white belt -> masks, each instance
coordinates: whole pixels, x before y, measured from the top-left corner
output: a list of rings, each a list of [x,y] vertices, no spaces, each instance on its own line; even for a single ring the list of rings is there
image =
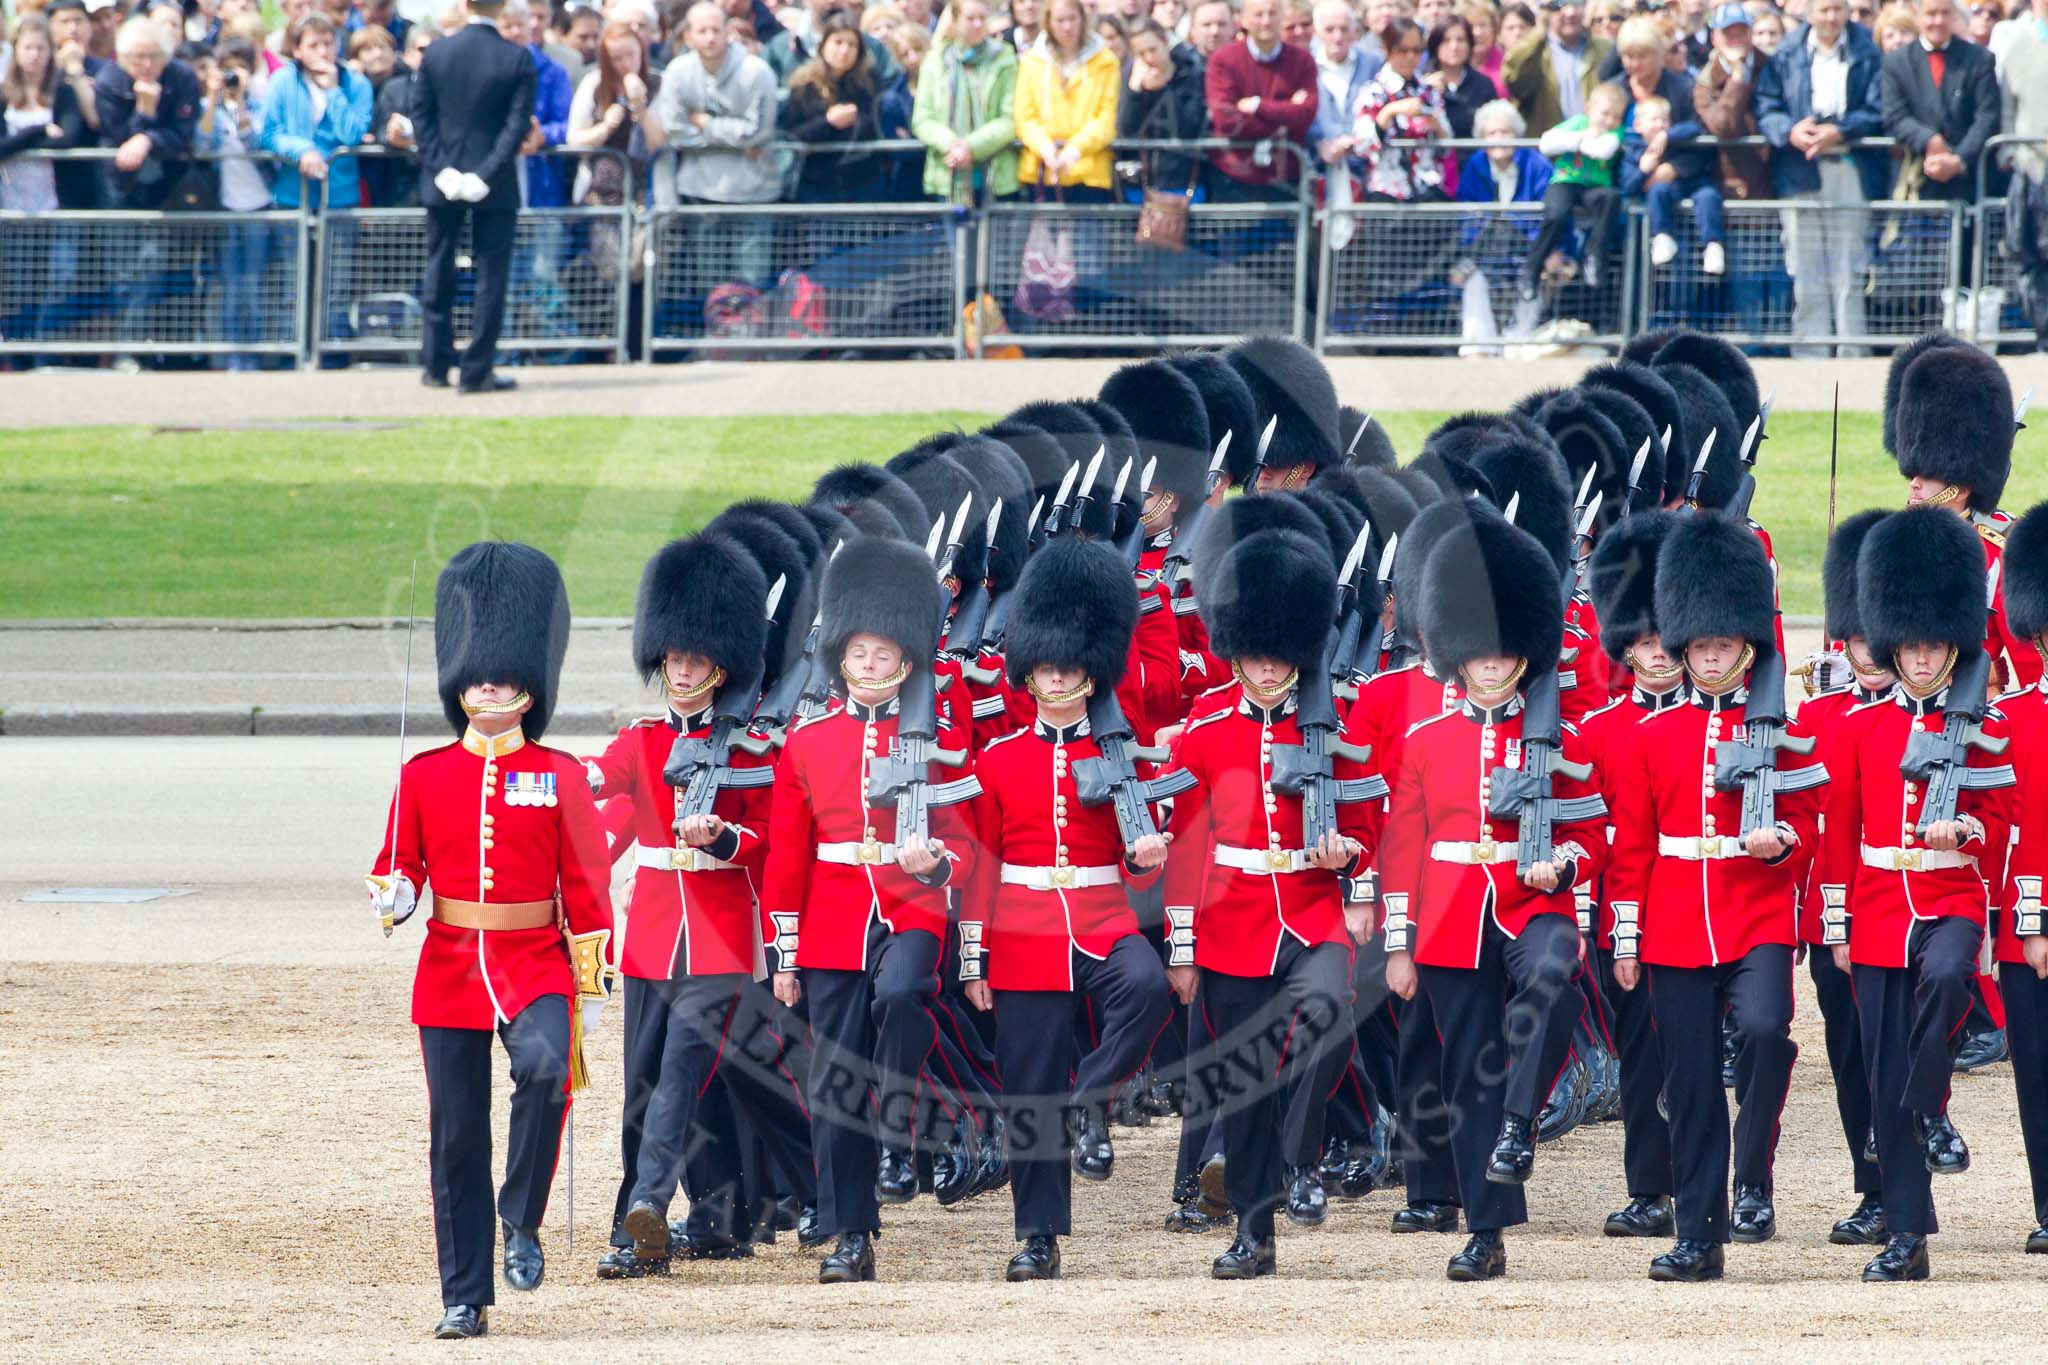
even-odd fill
[[[871,866],[885,864],[895,865],[897,850],[894,842],[863,841],[830,842],[817,844],[816,856],[819,861],[850,866]]]
[[[659,871],[701,872],[739,868],[741,864],[716,858],[703,849],[686,847],[669,848],[641,846],[637,849],[636,860],[639,867]]]
[[[1489,841],[1476,842],[1440,841],[1431,844],[1429,856],[1433,861],[1467,865],[1488,865],[1512,863],[1519,859],[1519,841],[1510,840],[1505,842]]]
[[[1975,856],[1956,850],[1939,850],[1920,848],[1876,847],[1860,845],[1860,857],[1863,865],[1875,869],[1898,872],[1949,869],[1976,865]]]
[[[1295,873],[1307,870],[1312,866],[1309,853],[1302,849],[1248,848],[1218,844],[1214,849],[1213,860],[1219,866],[1256,875],[1274,875]]]
[[[1001,867],[1000,879],[1003,884],[1022,886],[1039,891],[1067,890],[1120,884],[1123,871],[1116,865],[1092,866],[1029,866],[1004,863]]]
[[[1659,855],[1689,861],[1710,861],[1748,857],[1740,838],[1733,836],[1673,836],[1661,834],[1657,837]]]

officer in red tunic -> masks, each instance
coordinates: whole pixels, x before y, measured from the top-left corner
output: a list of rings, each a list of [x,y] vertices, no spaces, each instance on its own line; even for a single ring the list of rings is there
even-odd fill
[[[1658,558],[1654,591],[1656,622],[1667,652],[1683,660],[1688,677],[1685,702],[1639,721],[1629,753],[1612,781],[1614,847],[1607,894],[1614,918],[1614,973],[1625,991],[1642,987],[1645,965],[1664,1072],[1676,1190],[1677,1242],[1650,1264],[1651,1279],[1692,1282],[1721,1276],[1727,1240],[1762,1241],[1776,1233],[1770,1170],[1775,1136],[1797,1050],[1789,1035],[1801,849],[1813,850],[1827,771],[1813,756],[1797,721],[1786,731],[1795,748],[1775,748],[1774,817],[1768,825],[1744,832],[1740,786],[1721,786],[1720,761],[1751,734],[1746,716],[1753,663],[1774,648],[1773,576],[1763,548],[1749,527],[1717,513],[1692,513],[1670,530]],[[1729,1197],[1731,1142],[1721,1063],[1720,1018],[1731,1012],[1743,1058],[1733,1148],[1736,1199],[1731,1222]]]
[[[440,697],[458,742],[421,753],[404,765],[369,881],[373,904],[389,927],[408,918],[431,883],[430,916],[415,979],[412,1008],[429,1088],[430,1163],[444,1316],[434,1332],[439,1339],[482,1336],[495,1295],[490,1267],[494,1213],[504,1228],[504,1279],[516,1291],[538,1288],[545,1268],[537,1236],[555,1171],[571,1075],[573,1001],[594,988],[611,929],[603,829],[577,760],[539,743],[555,704],[571,618],[559,570],[545,554],[521,543],[477,542],[453,556],[436,585],[434,623]],[[495,1031],[504,1043],[514,1083],[504,1183],[493,1200],[491,1181],[491,1038]],[[572,946],[586,970],[572,969]]]
[[[1836,1245],[1883,1245],[1887,1239],[1880,1171],[1868,1151],[1871,1141],[1871,1098],[1851,975],[1837,966],[1824,934],[1820,858],[1809,857],[1801,901],[1799,935],[1822,1015],[1828,1059],[1835,1086],[1838,1113],[1851,1162],[1858,1207],[1834,1225],[1829,1240]],[[1816,756],[1831,773],[1842,771],[1847,757],[1840,750],[1855,727],[1848,722],[1852,712],[1888,697],[1896,681],[1888,662],[1872,657],[1857,600],[1857,562],[1866,536],[1890,511],[1869,509],[1841,520],[1825,549],[1823,564],[1826,638],[1841,643],[1841,653],[1822,655],[1813,662],[1822,682],[1832,685],[1800,706],[1799,721],[1817,740]]]
[[[1326,545],[1298,531],[1258,530],[1206,562],[1208,545],[1198,551],[1198,593],[1213,647],[1232,663],[1241,691],[1236,704],[1190,723],[1181,737],[1168,781],[1192,783],[1175,801],[1165,903],[1177,946],[1168,971],[1177,996],[1192,1002],[1199,977],[1204,1038],[1190,1049],[1190,1126],[1221,1112],[1226,1192],[1239,1217],[1236,1241],[1211,1267],[1215,1278],[1247,1279],[1274,1273],[1274,1208],[1285,1198],[1290,1220],[1313,1227],[1327,1216],[1326,1200],[1315,1168],[1322,1148],[1324,1105],[1351,1048],[1351,944],[1370,931],[1363,910],[1347,910],[1340,881],[1356,871],[1376,833],[1377,801],[1337,803],[1336,827],[1308,846],[1303,797],[1277,788],[1274,775],[1284,749],[1305,744],[1299,688],[1319,685],[1337,586]],[[1338,779],[1364,780],[1362,767],[1338,754],[1330,764]],[[1235,1078],[1247,1074],[1276,1078],[1247,1087]]]
[[[1520,833],[1515,817],[1496,814],[1490,794],[1503,769],[1521,769],[1538,748],[1525,742],[1524,705],[1529,688],[1557,668],[1563,609],[1562,587],[1547,549],[1477,501],[1467,526],[1445,535],[1432,550],[1422,578],[1419,621],[1423,645],[1439,675],[1460,678],[1466,694],[1457,709],[1414,725],[1402,743],[1384,834],[1381,867],[1389,989],[1406,999],[1425,992],[1442,1039],[1442,1088],[1455,1122],[1450,1139],[1459,1192],[1472,1237],[1447,1265],[1449,1279],[1488,1280],[1506,1273],[1503,1229],[1527,1221],[1523,1190],[1534,1161],[1533,1121],[1565,1059],[1579,998],[1572,986],[1580,955],[1573,889],[1598,875],[1605,809],[1591,788],[1563,773],[1552,775],[1551,841],[1519,873]],[[1567,764],[1585,762],[1575,731],[1563,725],[1555,736]]]
[[[1658,632],[1654,598],[1658,552],[1678,517],[1664,511],[1641,511],[1607,529],[1588,563],[1590,586],[1600,624],[1602,649],[1617,676],[1630,678],[1629,690],[1578,723],[1595,774],[1594,783],[1604,792],[1613,792],[1626,771],[1641,722],[1685,701],[1684,666],[1666,653]],[[1603,1228],[1608,1236],[1659,1237],[1672,1233],[1673,1172],[1669,1127],[1659,1109],[1664,1067],[1647,993],[1622,991],[1613,976],[1613,915],[1604,891],[1597,899],[1597,920],[1580,928],[1594,935],[1590,956],[1613,1016],[1620,1067],[1620,1109],[1624,1130],[1623,1164],[1629,1203],[1609,1215]]]
[[[1852,974],[1870,1085],[1889,1241],[1863,1273],[1871,1281],[1923,1280],[1929,1273],[1927,1236],[1937,1230],[1929,1176],[1967,1170],[1969,1150],[1946,1113],[1956,1037],[1970,1007],[1970,986],[1985,939],[1989,901],[1979,860],[2001,856],[2009,841],[2013,771],[2003,756],[2005,720],[1981,698],[1985,606],[1970,529],[1943,508],[1920,507],[1893,514],[1870,531],[1859,556],[1858,605],[1874,657],[1892,660],[1899,681],[1890,697],[1853,712],[1835,749],[1834,789],[1828,802],[1821,882],[1825,934],[1839,966]],[[1928,804],[1933,777],[1918,766],[1911,749],[1944,732],[1949,701],[1981,717],[1982,744],[1970,746],[1952,812],[1936,812]]]
[[[2048,1254],[2048,923],[2043,920],[2043,884],[2048,881],[2048,691],[2039,683],[1999,698],[1999,708],[2009,724],[2012,743],[2009,753],[2019,784],[2012,797],[2018,812],[2016,845],[2010,863],[2011,873],[2001,905],[1995,949],[2010,1038],[2020,1124],[2030,1172],[2035,1228],[2024,1244],[2027,1253]],[[2040,650],[2048,633],[2048,504],[2041,504],[2019,519],[2007,539],[2005,597],[2008,629]]]
[[[684,815],[682,793],[699,776],[688,752],[708,749],[721,700],[743,728],[761,679],[770,591],[765,574],[739,540],[711,531],[670,543],[650,559],[641,582],[634,632],[634,661],[648,681],[660,680],[668,704],[664,715],[629,724],[587,769],[593,793],[627,796],[633,804],[638,866],[620,966],[627,980],[623,1171],[611,1252],[599,1264],[601,1278],[663,1271],[673,1251],[667,1207],[687,1174],[692,1200],[692,1254],[727,1256],[746,1243],[745,1211],[737,1199],[741,1162],[732,1137],[697,1122],[703,1093],[719,1077],[759,1132],[787,1144],[805,1128],[766,1000],[753,985],[764,931],[754,887],[763,856],[772,767],[768,759],[733,749],[716,765],[711,809]],[[798,1170],[808,1161],[800,1147],[780,1152],[782,1166]]]
[[[1083,804],[1079,775],[1103,760],[1088,715],[1095,688],[1112,689],[1124,667],[1138,600],[1124,561],[1108,545],[1066,537],[1051,541],[1026,566],[1007,634],[1006,666],[1014,684],[1028,688],[1039,703],[1036,723],[985,745],[976,774],[982,790],[973,807],[981,844],[974,885],[962,904],[963,969],[970,1001],[994,1012],[1011,1152],[1016,1238],[1025,1244],[1005,1268],[1007,1281],[1059,1278],[1061,1237],[1071,1233],[1071,1173],[1097,1181],[1109,1178],[1113,1164],[1105,1111],[1113,1090],[1137,1071],[1169,1020],[1165,970],[1124,894],[1156,881],[1167,843],[1156,831],[1125,847],[1113,806]],[[1074,1019],[1086,1009],[1098,1042],[1083,1057],[1073,1055]]]
[[[919,1077],[943,1049],[935,1002],[948,918],[944,889],[956,875],[966,879],[971,849],[964,818],[935,791],[929,839],[897,838],[894,805],[869,806],[870,773],[899,740],[900,694],[915,669],[930,668],[943,607],[932,564],[916,545],[866,536],[844,545],[825,570],[818,650],[839,670],[846,701],[791,731],[776,779],[763,902],[772,921],[776,996],[791,1007],[807,1000],[815,1048],[807,1086],[818,1181],[820,1234],[839,1239],[819,1268],[821,1284],[873,1280],[880,1203],[907,1203],[918,1191],[913,1145],[950,1116],[923,1114]],[[936,751],[951,752],[952,728],[936,726]],[[935,764],[934,781],[951,775]]]

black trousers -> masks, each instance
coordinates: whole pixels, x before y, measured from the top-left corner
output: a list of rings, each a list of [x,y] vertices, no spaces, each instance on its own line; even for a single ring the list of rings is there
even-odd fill
[[[1074,991],[995,991],[996,1055],[1005,1081],[1004,1108],[1011,1161],[1015,1237],[1020,1240],[1039,1235],[1065,1236],[1071,1232],[1071,1179],[1064,1116],[1071,1107],[1104,1104],[1116,1087],[1138,1071],[1170,1017],[1165,971],[1154,948],[1138,933],[1121,938],[1101,961],[1073,953]],[[1079,1008],[1091,1012],[1098,1042],[1079,1059],[1061,1040],[1072,1039],[1072,1019]]]
[[[2048,1226],[2048,982],[2040,981],[2025,964],[2000,964],[1999,982],[2005,1006],[2021,1129],[2028,1162],[2036,1225]]]
[[[1476,969],[1419,966],[1421,989],[1427,993],[1442,1041],[1442,1085],[1448,1102],[1449,1146],[1461,1202],[1471,1231],[1495,1230],[1527,1222],[1523,1187],[1487,1181],[1484,1173],[1506,1113],[1534,1121],[1564,1065],[1581,999],[1574,983],[1578,962],[1577,922],[1570,914],[1540,914],[1531,918],[1518,937],[1511,939],[1488,919]]]
[[[1793,948],[1763,944],[1736,961],[1710,967],[1686,968],[1649,965],[1645,973],[1665,1072],[1678,1237],[1720,1243],[1729,1242],[1731,1141],[1727,1095],[1721,1080],[1721,1018],[1724,1006],[1732,1014],[1740,1043],[1751,1063],[1740,1071],[1732,1150],[1735,1183],[1772,1188],[1771,1163],[1797,1048],[1791,1039]]]
[[[444,377],[456,361],[452,312],[456,290],[456,261],[465,220],[471,227],[471,254],[475,271],[471,338],[461,355],[460,380],[466,384],[479,384],[490,376],[502,325],[517,221],[517,211],[479,211],[460,204],[427,208],[427,263],[421,287],[423,360],[427,375]]]
[[[1864,1058],[1869,1077],[1888,1227],[1896,1234],[1925,1235],[1939,1231],[1931,1196],[1931,1180],[1913,1127],[1913,1116],[1945,1112],[1956,1050],[1967,1013],[1983,929],[1968,919],[1950,917],[1916,922],[1908,937],[1906,968],[1852,966]]]
[[[1186,1079],[1172,1197],[1177,1204],[1192,1204],[1199,1192],[1199,1175],[1204,1165],[1224,1152],[1220,1106],[1204,1094],[1204,1088],[1198,1085],[1198,1070],[1202,1063],[1215,1057],[1214,1040],[1209,1028],[1207,983],[1209,973],[1200,973],[1193,1001],[1185,1008],[1187,1033],[1184,1049],[1184,1075]]]
[[[1394,1002],[1398,1021],[1395,1106],[1408,1201],[1461,1204],[1456,1166],[1451,1151],[1451,1110],[1446,1087],[1443,1038],[1427,992],[1419,989],[1411,1000]]]
[[[1870,1083],[1863,1052],[1854,985],[1850,974],[1836,967],[1830,947],[1814,947],[1809,950],[1808,967],[1823,1018],[1827,1056],[1834,1081],[1838,1113],[1852,1163],[1854,1191],[1860,1196],[1881,1196],[1882,1189],[1880,1169],[1863,1156],[1872,1118]]]
[[[1590,954],[1613,1021],[1613,1039],[1620,1065],[1621,1111],[1624,1133],[1624,1173],[1630,1198],[1657,1198],[1673,1194],[1672,1152],[1669,1126],[1657,1107],[1664,1083],[1664,1070],[1648,991],[1624,991],[1614,979],[1612,950],[1594,948]]]
[[[893,934],[877,923],[871,930],[865,971],[805,968],[802,973],[814,1038],[808,1088],[813,1153],[816,1160],[820,1225],[829,1234],[878,1231],[880,1210],[873,1191],[879,1160],[878,1141],[891,1147],[912,1148],[917,1134],[960,1117],[945,1112],[943,1096],[930,1096],[936,1112],[919,1123],[920,1079],[940,1040],[935,1006],[943,944],[936,935],[918,929]]]
[[[1304,945],[1291,938],[1284,940],[1272,975],[1243,978],[1205,969],[1207,1053],[1190,1054],[1190,1093],[1201,1091],[1200,1109],[1220,1113],[1228,1198],[1238,1214],[1240,1231],[1260,1240],[1273,1235],[1275,1207],[1284,1196],[1285,1167],[1315,1163],[1320,1157],[1325,1103],[1349,1054],[1351,956],[1345,944]]]
[[[1545,260],[1559,245],[1577,213],[1583,210],[1591,220],[1582,259],[1598,262],[1603,269],[1607,263],[1609,246],[1619,215],[1622,201],[1619,191],[1608,187],[1553,182],[1545,192],[1543,218],[1531,250],[1523,265],[1523,279],[1532,285],[1540,279]]]
[[[542,996],[496,1030],[509,1059],[513,1083],[505,1179],[494,1204],[491,1188],[491,1030],[420,1027],[420,1045],[429,1090],[430,1163],[438,1258],[444,1306],[494,1304],[493,1263],[497,1232],[493,1219],[530,1232],[541,1226],[556,1164],[567,1107],[569,1040],[568,1001],[560,995]]]

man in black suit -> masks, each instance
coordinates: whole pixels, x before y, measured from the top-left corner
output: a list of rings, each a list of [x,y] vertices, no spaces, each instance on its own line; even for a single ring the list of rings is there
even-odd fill
[[[1882,66],[1884,130],[1921,157],[1925,178],[1920,196],[1936,200],[1974,200],[1976,193],[1979,161],[1989,138],[2000,130],[2000,95],[1994,59],[1988,50],[1954,35],[1959,18],[1955,0],[1916,0],[1921,36],[1886,54]]]
[[[516,158],[533,129],[536,77],[531,54],[496,31],[499,0],[470,0],[471,18],[462,30],[428,46],[415,79],[411,114],[421,169],[419,190],[428,218],[428,259],[423,285],[423,384],[443,388],[455,359],[451,314],[455,289],[456,254],[466,219],[471,227],[475,282],[472,336],[461,357],[460,388],[465,394],[512,390],[516,382],[491,370],[501,326],[520,196]]]

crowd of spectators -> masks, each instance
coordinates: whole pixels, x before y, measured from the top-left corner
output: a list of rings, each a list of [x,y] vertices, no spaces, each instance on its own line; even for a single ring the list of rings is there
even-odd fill
[[[1292,202],[1307,178],[1321,203],[1541,203],[1511,266],[1522,306],[1575,280],[1598,289],[1631,200],[1650,220],[1649,268],[1713,280],[1729,272],[1728,204],[1790,200],[1781,228],[1800,335],[1860,335],[1875,200],[1973,201],[1985,193],[2013,196],[2007,238],[2032,320],[2048,333],[2048,0],[1785,0],[1539,0],[1109,0],[807,0],[779,10],[765,0],[507,0],[495,23],[533,57],[538,97],[520,180],[528,206],[615,205],[650,186],[686,204],[1045,201],[1139,204],[1148,189],[1213,203]],[[305,0],[168,0],[12,0],[0,49],[0,210],[316,208],[416,204],[416,178],[406,161],[342,155],[351,148],[409,149],[411,78],[427,45],[468,18],[459,0]],[[230,334],[251,336],[268,236],[232,234],[221,265]],[[702,245],[742,279],[768,270],[759,240],[729,233]],[[98,164],[19,155],[81,146],[112,149]],[[61,277],[65,262],[9,255],[0,266]],[[1993,159],[1987,144],[2002,131],[2034,139]],[[553,149],[613,148],[617,160],[551,157]]]

